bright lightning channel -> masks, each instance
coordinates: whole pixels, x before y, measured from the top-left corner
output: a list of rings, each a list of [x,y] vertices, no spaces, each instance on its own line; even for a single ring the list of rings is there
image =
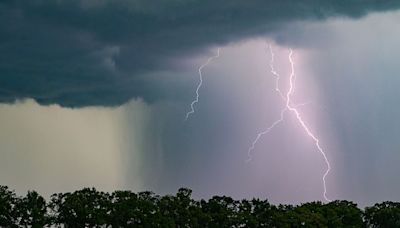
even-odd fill
[[[252,153],[257,143],[262,136],[269,133],[270,132],[280,123],[284,120],[284,115],[287,110],[288,110],[286,106],[285,108],[281,110],[280,117],[280,119],[279,119],[274,122],[265,130],[257,134],[256,138],[255,139],[252,143],[247,152],[248,157],[246,161],[246,162],[250,162],[252,159]],[[275,76],[275,90],[284,101],[286,100],[286,99],[279,87],[280,76],[278,72],[275,70],[274,65],[274,53],[270,44],[265,45],[268,47],[271,58],[269,64],[270,68],[270,72]]]
[[[324,191],[323,194],[324,199],[329,202],[331,201],[327,196],[326,178],[330,171],[331,167],[328,159],[325,152],[320,145],[319,140],[311,131],[302,118],[297,108],[297,107],[305,105],[309,103],[309,102],[303,104],[293,105],[291,101],[291,97],[295,90],[295,86],[296,76],[294,66],[294,62],[292,58],[293,50],[290,48],[289,59],[291,66],[291,70],[289,82],[289,89],[285,97],[279,88],[280,75],[275,71],[274,66],[274,53],[270,44],[267,44],[271,55],[270,66],[270,72],[274,75],[276,79],[275,84],[275,90],[285,102],[285,108],[281,109],[280,119],[277,120],[265,130],[259,133],[248,150],[248,158],[245,162],[249,162],[253,159],[251,154],[255,147],[255,146],[260,138],[264,135],[270,132],[275,127],[284,120],[284,115],[286,111],[290,111],[295,114],[296,118],[300,124],[307,135],[313,140],[316,147],[323,157],[327,166],[327,168],[322,178]]]
[[[275,86],[275,91],[278,92],[278,93],[283,100],[285,100],[285,98],[283,94],[279,88],[279,84],[280,76],[276,71],[274,68],[274,53],[272,49],[271,44],[267,44],[271,57],[270,62],[270,72],[276,77]]]
[[[319,152],[320,152],[324,159],[327,166],[327,168],[322,178],[323,182],[324,191],[323,194],[324,199],[329,202],[331,201],[327,196],[326,178],[329,173],[331,168],[330,165],[329,161],[326,155],[326,154],[322,148],[319,143],[319,139],[313,134],[303,120],[299,112],[296,108],[296,107],[291,105],[290,99],[292,94],[293,94],[295,85],[295,77],[294,62],[292,58],[293,52],[290,48],[289,59],[291,66],[291,72],[289,82],[289,89],[286,95],[286,108],[290,111],[294,113],[297,119],[304,130],[309,137],[311,137],[315,144]]]
[[[274,122],[265,130],[259,133],[258,134],[254,141],[253,141],[251,146],[248,150],[248,158],[246,161],[246,162],[250,162],[252,159],[252,152],[255,148],[255,146],[260,138],[264,135],[267,134],[276,126],[284,120],[284,116],[285,112],[289,109],[285,108],[281,111],[280,115],[280,119],[279,119]]]
[[[213,56],[207,59],[207,61],[201,65],[198,69],[199,79],[199,83],[196,89],[196,95],[195,99],[191,102],[190,106],[191,110],[186,113],[185,121],[187,121],[190,115],[195,113],[195,104],[199,102],[199,91],[203,83],[203,80],[202,69],[212,62],[214,59],[219,57],[220,53],[220,48],[218,48],[217,51],[216,55]]]

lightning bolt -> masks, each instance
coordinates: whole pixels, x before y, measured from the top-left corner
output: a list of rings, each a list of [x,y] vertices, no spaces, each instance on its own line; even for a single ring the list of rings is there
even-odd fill
[[[330,165],[329,161],[326,155],[326,154],[320,145],[319,140],[311,131],[307,125],[305,123],[296,107],[291,105],[290,99],[292,94],[293,94],[295,85],[295,79],[296,79],[294,67],[294,62],[292,58],[293,52],[290,48],[289,59],[291,66],[291,71],[289,83],[289,89],[286,95],[286,108],[290,111],[294,113],[298,121],[304,130],[307,135],[314,141],[316,147],[323,157],[327,166],[327,168],[322,178],[323,182],[324,191],[323,194],[324,199],[329,202],[331,201],[327,196],[326,178],[329,173],[331,168]]]
[[[275,86],[275,90],[280,96],[284,101],[285,99],[285,98],[283,94],[279,88],[279,85],[280,75],[275,71],[274,66],[274,53],[270,44],[267,44],[271,57],[270,62],[270,72],[276,77]]]
[[[199,102],[199,91],[203,83],[203,78],[202,71],[204,67],[205,67],[212,62],[212,60],[219,57],[220,53],[220,48],[217,49],[217,54],[207,59],[207,61],[201,65],[198,69],[199,79],[199,83],[196,89],[196,95],[195,99],[191,102],[190,106],[191,110],[186,113],[185,121],[187,121],[190,115],[195,113],[195,104]]]
[[[271,45],[267,44],[271,55],[270,66],[270,72],[274,75],[276,79],[275,84],[275,90],[279,95],[285,102],[285,107],[281,111],[280,118],[274,122],[265,130],[259,133],[251,145],[248,150],[248,158],[245,162],[249,162],[253,159],[251,154],[255,147],[255,146],[260,138],[264,135],[269,133],[275,127],[284,120],[284,114],[288,111],[293,113],[307,135],[313,140],[315,145],[319,152],[323,157],[327,167],[322,179],[323,183],[323,196],[325,200],[329,202],[331,201],[327,196],[326,178],[330,171],[331,167],[328,159],[325,152],[320,145],[318,137],[313,134],[302,118],[297,108],[297,107],[305,105],[309,103],[309,102],[297,105],[293,105],[291,101],[291,97],[295,91],[295,87],[296,77],[293,58],[293,51],[291,48],[289,54],[289,59],[291,66],[291,70],[289,82],[289,89],[285,96],[279,88],[279,84],[280,76],[274,68],[274,53],[272,49]]]
[[[288,110],[286,106],[285,108],[281,110],[280,117],[279,119],[274,122],[262,132],[258,133],[255,139],[252,143],[247,152],[248,157],[246,161],[246,162],[250,162],[252,159],[252,153],[257,143],[262,136],[269,133],[270,132],[280,123],[284,120],[284,115],[287,110]],[[274,67],[274,53],[270,44],[266,43],[266,47],[268,47],[271,58],[269,64],[270,68],[270,72],[275,76],[275,90],[284,101],[286,100],[286,99],[279,87],[280,76],[277,72]]]
[[[250,162],[252,159],[252,152],[255,148],[255,146],[259,140],[263,135],[267,134],[273,130],[276,126],[284,120],[284,116],[285,112],[289,109],[285,108],[281,111],[280,115],[280,119],[279,119],[274,122],[265,130],[259,133],[258,134],[255,139],[252,143],[252,144],[248,150],[248,158],[246,161],[246,162]]]

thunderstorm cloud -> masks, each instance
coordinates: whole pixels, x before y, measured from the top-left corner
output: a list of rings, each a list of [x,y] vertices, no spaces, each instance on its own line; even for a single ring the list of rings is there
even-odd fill
[[[12,1],[1,1],[0,9],[0,101],[10,103],[20,99],[32,98],[41,104],[58,104],[62,106],[79,107],[96,105],[103,106],[113,106],[125,103],[131,99],[139,97],[149,102],[170,98],[178,99],[185,89],[184,84],[171,80],[162,81],[162,76],[157,76],[157,72],[167,71],[178,66],[178,60],[188,56],[204,53],[209,47],[231,43],[254,36],[269,35],[279,42],[286,42],[276,31],[294,21],[317,21],[335,17],[358,18],[369,13],[396,9],[400,7],[400,0],[381,0],[327,0],[323,1],[311,0],[298,1],[284,0],[279,1],[253,0],[249,1],[235,0],[229,1],[201,0],[158,0],[154,1],[140,0],[52,0]]]

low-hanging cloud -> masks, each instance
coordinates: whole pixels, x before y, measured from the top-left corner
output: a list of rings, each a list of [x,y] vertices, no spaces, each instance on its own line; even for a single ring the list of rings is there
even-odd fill
[[[204,51],[208,46],[221,45],[248,37],[271,33],[280,27],[294,21],[305,20],[321,20],[335,16],[360,17],[372,11],[385,11],[399,8],[400,2],[396,0],[381,1],[377,0],[360,0],[293,1],[289,0],[275,1],[255,0],[251,1],[175,0],[170,1],[120,0],[115,1],[71,0],[52,1],[48,0],[36,1],[3,1],[0,6],[0,102],[11,102],[25,98],[32,98],[41,104],[51,104],[55,103],[65,106],[80,107],[93,105],[110,106],[122,104],[135,97],[140,97],[147,101],[153,101],[169,97],[177,97],[184,86],[171,84],[166,88],[158,83],[159,77],[147,77],[149,73],[171,69],[176,63],[177,59]]]

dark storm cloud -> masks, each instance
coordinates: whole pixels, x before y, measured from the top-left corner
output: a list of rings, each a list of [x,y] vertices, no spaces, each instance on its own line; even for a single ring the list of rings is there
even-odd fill
[[[121,104],[134,97],[141,97],[148,101],[153,101],[164,97],[175,96],[184,89],[182,85],[172,85],[172,89],[159,84],[157,79],[146,77],[147,73],[165,70],[176,64],[177,59],[199,52],[206,47],[236,41],[246,37],[267,34],[288,23],[299,20],[318,20],[336,16],[359,17],[371,11],[384,11],[400,7],[400,1],[396,0],[381,1],[377,0],[334,0],[320,1],[315,0],[293,1],[286,0],[276,1],[255,0],[251,1],[179,0],[159,0],[155,1],[137,0],[102,0],[98,1],[92,0],[37,0],[35,1],[3,1],[0,6],[0,102],[10,102],[23,98],[33,98],[42,104],[57,103],[64,106],[111,105]]]

